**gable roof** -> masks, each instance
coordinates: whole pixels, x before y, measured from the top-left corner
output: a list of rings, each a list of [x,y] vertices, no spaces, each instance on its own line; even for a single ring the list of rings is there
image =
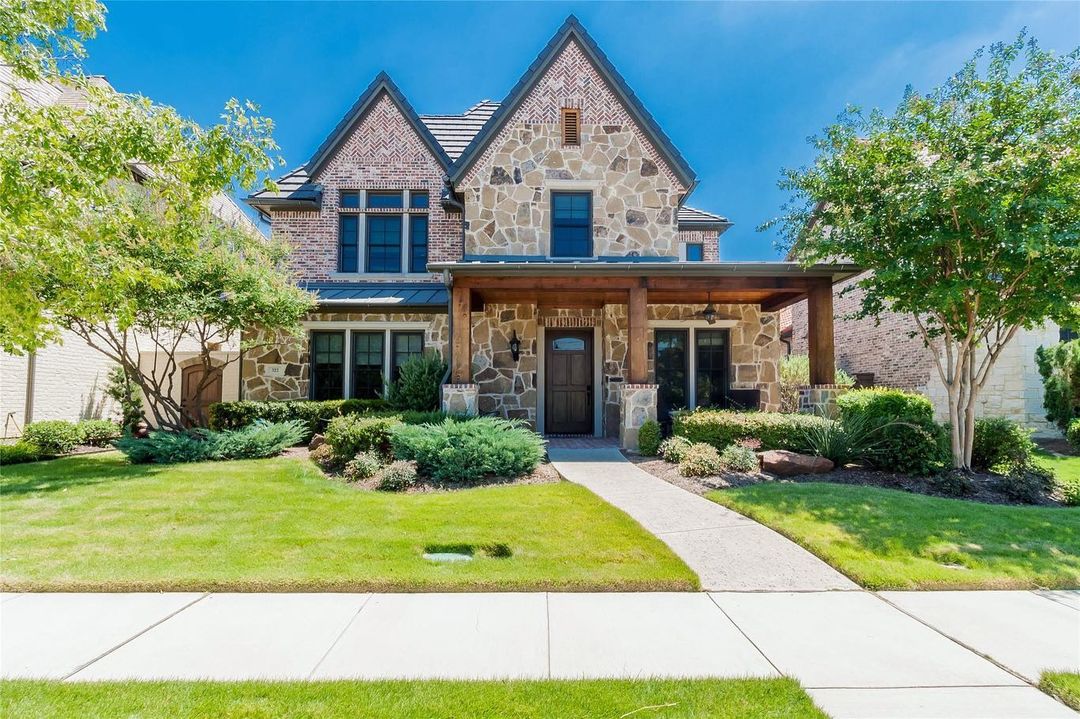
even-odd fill
[[[576,41],[592,64],[608,84],[634,120],[671,168],[681,183],[690,191],[696,182],[696,174],[615,68],[574,15],[570,15],[502,102],[483,128],[472,140],[450,168],[450,179],[455,184],[460,181],[471,166],[510,118],[569,42]]]
[[[456,161],[462,153],[499,107],[499,103],[486,99],[471,107],[462,114],[456,115],[421,115],[420,119],[451,158]]]
[[[379,73],[309,160],[304,167],[309,177],[315,177],[352,130],[383,92],[387,94],[443,167],[448,169],[452,162],[451,159],[420,118],[387,73],[383,71]]]
[[[678,208],[677,217],[679,230],[719,230],[721,234],[733,225],[726,217],[688,206],[684,205]]]

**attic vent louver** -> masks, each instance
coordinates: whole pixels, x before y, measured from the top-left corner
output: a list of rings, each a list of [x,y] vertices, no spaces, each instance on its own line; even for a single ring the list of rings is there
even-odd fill
[[[581,112],[579,108],[574,108],[566,107],[561,109],[562,129],[562,141],[564,146],[576,146],[580,145],[580,126]]]

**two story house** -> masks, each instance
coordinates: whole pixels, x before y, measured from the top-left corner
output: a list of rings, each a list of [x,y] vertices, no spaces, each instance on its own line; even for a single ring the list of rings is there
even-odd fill
[[[698,179],[692,169],[578,21],[571,16],[501,102],[481,101],[460,115],[418,115],[388,75],[378,75],[307,163],[281,178],[275,191],[256,192],[247,199],[293,247],[292,266],[300,282],[318,296],[318,310],[307,318],[305,343],[283,342],[254,328],[248,334],[261,348],[247,351],[242,363],[242,393],[249,399],[376,397],[407,359],[425,351],[439,351],[451,367],[442,391],[444,409],[524,419],[545,434],[615,436],[632,447],[641,423],[677,408],[709,405],[778,409],[779,309],[809,299],[811,359],[815,383],[833,381],[832,284],[852,275],[852,268],[834,265],[803,268],[791,263],[727,263],[720,261],[719,238],[732,224],[723,216],[686,205]]]

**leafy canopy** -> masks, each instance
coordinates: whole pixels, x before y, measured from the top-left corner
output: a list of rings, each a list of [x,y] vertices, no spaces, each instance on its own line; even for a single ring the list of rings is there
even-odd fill
[[[0,62],[11,67],[15,75],[27,81],[37,81],[59,73],[61,63],[73,63],[86,56],[83,41],[92,38],[105,27],[105,7],[95,0],[8,0],[0,5]]]

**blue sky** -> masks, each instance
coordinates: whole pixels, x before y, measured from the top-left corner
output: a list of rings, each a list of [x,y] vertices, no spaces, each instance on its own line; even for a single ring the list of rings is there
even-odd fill
[[[756,232],[757,225],[778,213],[786,196],[775,187],[781,167],[803,165],[813,157],[805,140],[835,118],[847,104],[893,108],[908,83],[925,90],[939,84],[981,45],[1014,38],[1024,25],[1047,48],[1066,53],[1080,44],[1080,3],[928,3],[560,3],[329,3],[109,2],[108,31],[90,43],[86,71],[106,75],[119,90],[147,95],[200,122],[213,122],[229,97],[253,99],[276,124],[275,137],[289,168],[304,163],[378,71],[387,70],[420,113],[458,113],[482,98],[502,99],[571,11],[576,14],[698,173],[699,185],[688,204],[727,215],[735,224],[722,239],[722,260],[775,259],[774,235]]]

